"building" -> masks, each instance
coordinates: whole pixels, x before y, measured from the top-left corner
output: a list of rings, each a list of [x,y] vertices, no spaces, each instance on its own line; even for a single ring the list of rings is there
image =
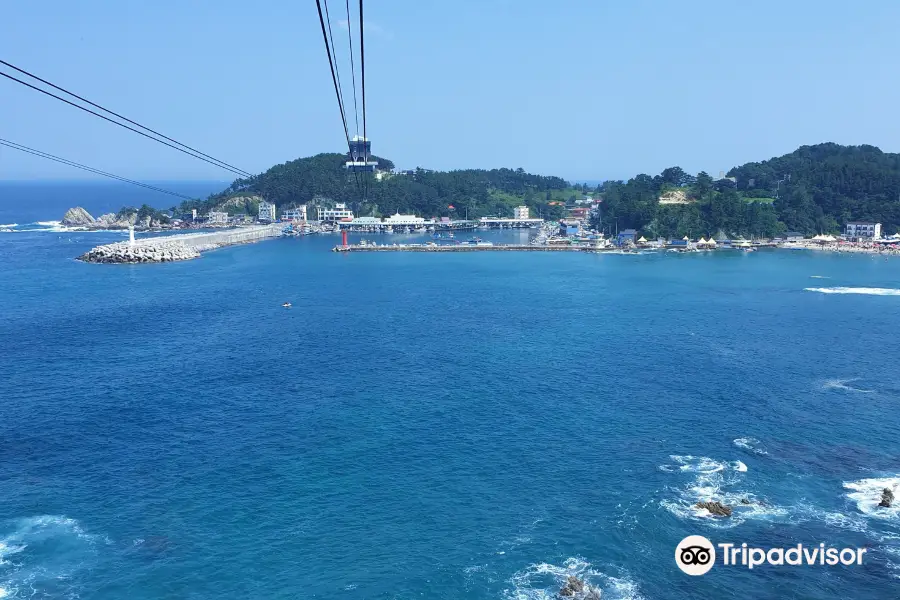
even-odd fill
[[[569,209],[569,217],[576,219],[584,219],[588,217],[591,208],[585,207],[577,207]]]
[[[522,219],[522,220],[530,218],[530,213],[528,207],[524,205],[520,206],[514,207],[514,219]]]
[[[574,235],[578,235],[580,227],[580,223],[577,221],[566,219],[559,221],[560,227],[559,235],[565,237]]]
[[[413,215],[404,215],[397,213],[384,219],[382,224],[389,226],[412,226],[416,227],[423,226],[427,223],[424,218]]]
[[[307,205],[301,205],[301,206],[283,211],[281,219],[283,221],[307,221]]]
[[[222,225],[228,225],[228,212],[221,212],[215,211],[208,213],[207,219],[207,223],[211,224]]]
[[[882,224],[870,222],[848,222],[845,226],[845,236],[850,239],[861,240],[866,240],[881,239],[881,234]]]
[[[637,231],[633,229],[624,229],[618,233],[617,238],[617,244],[621,246],[629,243],[634,244],[636,240]]]
[[[334,208],[324,208],[320,206],[317,207],[317,216],[319,221],[324,222],[332,222],[341,221],[349,219],[353,220],[353,214],[351,210],[347,209],[345,203],[336,203]]]
[[[261,222],[266,222],[270,223],[276,221],[276,208],[274,203],[270,203],[266,201],[259,201],[258,220]]]
[[[802,241],[805,237],[803,233],[797,232],[786,232],[779,235],[776,239],[787,242],[797,242]]]

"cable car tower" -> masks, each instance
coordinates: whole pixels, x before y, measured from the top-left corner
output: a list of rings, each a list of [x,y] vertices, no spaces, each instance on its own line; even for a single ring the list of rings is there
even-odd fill
[[[349,141],[349,146],[348,159],[345,163],[345,168],[351,172],[374,172],[379,162],[371,160],[371,142],[367,138],[356,135]]]

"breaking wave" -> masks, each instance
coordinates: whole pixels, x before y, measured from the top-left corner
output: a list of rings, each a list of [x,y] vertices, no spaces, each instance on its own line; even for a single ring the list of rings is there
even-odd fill
[[[831,379],[825,380],[822,384],[822,389],[829,390],[839,390],[860,393],[872,393],[873,390],[857,388],[847,384],[860,380],[860,378],[847,378],[843,379]]]
[[[741,437],[733,440],[733,444],[737,447],[752,453],[759,455],[768,455],[767,451],[759,440],[753,437]]]
[[[592,568],[591,564],[580,558],[568,558],[562,566],[546,563],[534,564],[514,574],[509,582],[513,589],[506,589],[502,597],[508,600],[557,600],[559,591],[569,576],[575,576],[583,580],[587,585],[600,590],[602,598],[606,600],[639,600],[643,598],[636,583],[625,573],[613,576]]]
[[[49,597],[78,597],[76,586],[71,577],[96,555],[98,544],[105,539],[85,532],[76,520],[63,516],[43,515],[0,522],[0,580],[0,598]]]
[[[828,276],[815,275],[811,275],[810,278],[823,279],[830,279],[830,277]]]
[[[900,296],[900,289],[890,288],[846,287],[832,287],[828,288],[804,288],[804,291],[816,292],[826,294],[858,294],[867,295],[890,296]]]
[[[900,474],[892,477],[872,478],[863,479],[856,481],[843,483],[844,489],[849,490],[846,495],[848,499],[855,503],[859,511],[868,517],[885,520],[900,521]],[[884,489],[892,490],[896,500],[891,507],[878,507]]]
[[[670,455],[674,464],[660,465],[660,470],[668,473],[690,475],[689,480],[682,485],[668,488],[675,493],[676,498],[660,500],[660,505],[674,515],[682,519],[701,521],[712,527],[721,528],[730,528],[738,525],[749,519],[769,519],[785,516],[789,511],[758,498],[754,493],[736,488],[745,482],[745,475],[748,471],[747,465],[741,461],[720,461],[707,457],[698,457],[687,455]],[[722,518],[711,515],[708,510],[694,506],[701,501],[718,501],[731,507],[734,511],[730,517]]]

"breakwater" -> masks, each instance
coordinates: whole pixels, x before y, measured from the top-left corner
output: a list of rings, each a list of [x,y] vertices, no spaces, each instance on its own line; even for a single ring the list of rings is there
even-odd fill
[[[154,263],[187,260],[199,257],[201,252],[231,245],[251,243],[279,236],[283,227],[279,224],[268,225],[205,233],[196,233],[154,237],[103,245],[94,248],[77,258],[85,262],[112,264],[127,263]]]

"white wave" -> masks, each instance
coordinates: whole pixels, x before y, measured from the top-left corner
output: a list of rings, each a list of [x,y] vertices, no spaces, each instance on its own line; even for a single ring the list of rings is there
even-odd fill
[[[768,454],[759,439],[752,437],[741,437],[733,440],[733,444],[737,447],[759,455],[766,455]]]
[[[869,517],[878,519],[900,521],[900,474],[891,477],[873,478],[862,479],[854,482],[844,482],[843,487],[849,491],[845,496],[855,503],[859,511]],[[888,508],[878,506],[884,489],[888,489],[892,491],[896,499],[892,506]]]
[[[823,381],[822,388],[826,390],[835,389],[852,392],[863,393],[872,393],[873,390],[857,388],[849,385],[848,384],[858,380],[861,378],[847,378],[843,379],[830,379]]]
[[[12,223],[10,224],[0,224],[0,228],[11,228],[18,227],[18,224],[16,223]]]
[[[663,499],[659,504],[675,516],[688,520],[699,520],[711,527],[720,528],[730,528],[738,525],[749,519],[767,519],[782,518],[789,514],[789,510],[758,499],[755,494],[744,490],[733,489],[743,482],[748,469],[746,464],[741,461],[725,462],[706,457],[672,455],[671,458],[675,465],[664,465],[659,468],[665,472],[688,474],[694,476],[682,486],[670,488],[676,493],[676,498]],[[703,508],[697,508],[696,504],[702,501],[717,501],[732,507],[732,515],[726,518],[716,517]]]
[[[43,226],[48,227],[56,227],[61,225],[61,221],[55,220],[57,221],[39,221],[34,223],[34,224]]]
[[[813,278],[820,279],[829,279],[832,277],[817,275],[812,275],[809,277]]]
[[[64,516],[43,515],[0,522],[0,531],[7,531],[0,539],[0,587],[6,596],[17,597],[19,589],[27,589],[32,596],[47,597],[47,589],[58,591],[59,582],[69,580],[74,573],[84,565],[84,561],[96,552],[95,543],[102,538],[85,532],[76,520]],[[52,557],[41,558],[48,548],[54,548]],[[16,553],[15,559],[7,560],[2,558]]]
[[[900,296],[900,289],[890,288],[846,287],[832,287],[828,288],[804,288],[804,291],[816,292],[826,294],[858,294],[867,295],[890,296]]]
[[[557,600],[559,591],[569,576],[576,576],[592,588],[601,592],[602,598],[609,600],[638,600],[642,599],[638,586],[628,575],[613,576],[591,568],[591,564],[580,558],[569,558],[560,566],[547,563],[534,564],[514,574],[509,582],[513,588],[505,591],[503,597],[509,600]]]
[[[886,561],[887,567],[894,573],[891,573],[891,578],[900,579],[900,547],[894,546],[884,546],[879,548],[884,553],[890,557]],[[894,562],[890,559],[894,557],[897,562]]]

